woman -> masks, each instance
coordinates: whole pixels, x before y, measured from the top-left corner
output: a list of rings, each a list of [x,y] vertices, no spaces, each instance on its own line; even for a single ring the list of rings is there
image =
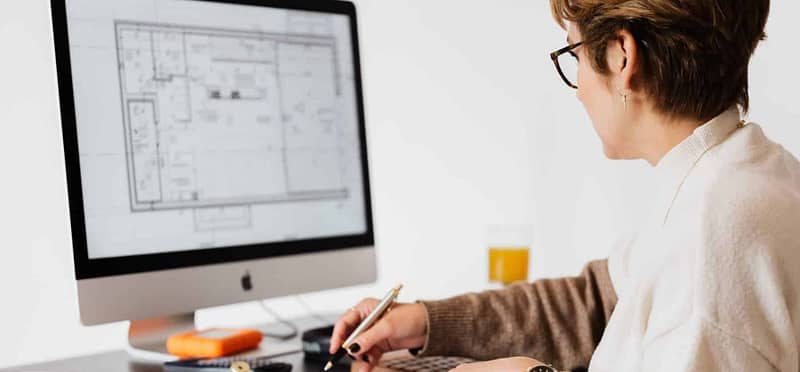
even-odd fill
[[[770,0],[550,0],[555,18],[567,31],[568,46],[552,54],[560,75],[577,93],[603,143],[606,156],[613,159],[644,159],[652,165],[662,190],[654,194],[654,208],[633,241],[612,250],[608,260],[590,262],[580,276],[513,285],[505,289],[461,296],[445,300],[399,304],[351,346],[350,354],[367,362],[362,370],[370,370],[385,351],[408,348],[419,355],[460,355],[488,361],[462,365],[456,371],[548,371],[543,365],[551,364],[560,371],[587,367],[592,371],[799,371],[800,322],[800,164],[788,152],[765,137],[759,125],[740,121],[740,113],[748,109],[748,63],[764,31]],[[368,298],[343,315],[335,326],[331,352],[377,302]],[[576,77],[567,74],[568,57],[577,62]]]

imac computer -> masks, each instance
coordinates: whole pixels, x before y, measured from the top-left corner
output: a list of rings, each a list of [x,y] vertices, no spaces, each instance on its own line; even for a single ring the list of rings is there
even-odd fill
[[[51,0],[70,222],[81,322],[90,325],[130,319],[129,343],[136,349],[162,351],[168,333],[193,327],[193,311],[200,308],[373,282],[376,275],[370,189],[355,7],[343,1],[269,0]]]

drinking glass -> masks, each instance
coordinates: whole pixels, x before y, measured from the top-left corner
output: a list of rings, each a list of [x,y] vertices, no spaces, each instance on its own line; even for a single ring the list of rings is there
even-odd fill
[[[519,281],[527,281],[528,277],[529,257],[529,252],[532,241],[532,229],[526,225],[493,225],[488,228],[487,238],[488,248],[489,281],[495,283],[500,283],[506,285]]]

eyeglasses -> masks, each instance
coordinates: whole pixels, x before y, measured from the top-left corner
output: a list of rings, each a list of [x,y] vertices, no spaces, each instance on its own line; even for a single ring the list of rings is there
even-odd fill
[[[574,51],[574,49],[582,45],[584,42],[576,42],[549,54],[559,74],[564,82],[571,88],[577,89],[577,77],[579,60],[578,56]]]

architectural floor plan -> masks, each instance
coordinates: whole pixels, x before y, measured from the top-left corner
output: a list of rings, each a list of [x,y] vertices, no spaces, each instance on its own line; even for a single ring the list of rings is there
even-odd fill
[[[319,199],[346,198],[349,194],[340,173],[342,145],[336,127],[338,116],[336,99],[340,92],[335,39],[324,35],[307,33],[271,33],[137,22],[115,21],[119,76],[124,123],[131,211],[192,208],[214,209],[195,216],[196,229],[214,228],[216,220],[223,226],[249,223],[248,209],[254,204]]]

